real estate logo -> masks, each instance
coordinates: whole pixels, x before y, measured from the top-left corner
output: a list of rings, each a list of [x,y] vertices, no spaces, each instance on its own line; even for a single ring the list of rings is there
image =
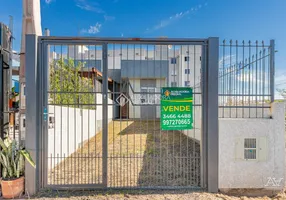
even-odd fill
[[[129,102],[129,98],[127,96],[126,98],[126,94],[125,96],[122,92],[116,99],[116,102],[122,107],[124,106]]]
[[[281,185],[281,181],[282,183],[283,178],[279,178],[279,179],[271,177],[268,177],[267,180],[267,184],[266,182],[265,187],[280,187]]]

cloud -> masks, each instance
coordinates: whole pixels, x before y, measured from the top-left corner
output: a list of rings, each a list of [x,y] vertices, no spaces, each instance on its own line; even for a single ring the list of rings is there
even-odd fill
[[[96,34],[100,32],[102,26],[103,25],[97,22],[94,26],[90,26],[89,29],[83,29],[82,28],[81,33],[88,34]]]
[[[50,4],[53,0],[45,0],[46,5],[47,4]]]
[[[234,53],[233,55],[226,55],[220,58],[219,61],[219,68],[222,69],[224,67],[229,67],[230,65],[230,61],[232,61],[232,64],[235,64],[236,62]]]
[[[157,24],[151,28],[147,28],[146,31],[147,32],[151,32],[162,28],[167,26],[184,17],[191,14],[194,14],[200,9],[204,6],[207,6],[207,4],[202,5],[200,4],[190,9],[183,12],[176,13],[176,14],[169,17],[163,20],[162,20]]]
[[[106,21],[110,21],[115,19],[115,17],[114,16],[104,15],[105,22]]]
[[[76,4],[76,6],[80,8],[81,9],[88,11],[90,11],[98,13],[105,13],[105,11],[100,7],[98,3],[94,2],[91,3],[87,0],[75,0]]]

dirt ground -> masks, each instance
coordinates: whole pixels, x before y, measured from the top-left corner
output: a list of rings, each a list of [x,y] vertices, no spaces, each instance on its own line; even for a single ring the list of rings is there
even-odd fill
[[[113,187],[168,186],[199,186],[200,182],[200,147],[197,142],[178,131],[160,131],[160,121],[114,121],[109,124],[108,131],[108,172],[107,176],[108,180],[108,187]],[[100,184],[102,180],[102,132],[99,132],[74,153],[59,164],[49,173],[49,184],[61,185],[66,184]]]
[[[137,190],[131,191],[133,190],[125,191],[116,190],[108,191],[67,191],[63,192],[47,190],[41,192],[36,196],[31,199],[57,199],[64,200],[68,199],[83,200],[90,200],[94,199],[105,200],[118,200],[116,199],[123,200],[183,200],[193,200],[191,199],[198,200],[269,200],[267,199],[279,200],[286,199],[286,194],[282,192],[277,195],[271,196],[251,197],[243,196],[230,196],[222,194],[213,194],[202,192],[186,190],[177,190],[173,191],[165,190],[153,190],[145,191]]]

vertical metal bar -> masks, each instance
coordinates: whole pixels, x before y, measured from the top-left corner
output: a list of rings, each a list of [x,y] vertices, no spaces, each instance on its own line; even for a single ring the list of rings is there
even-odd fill
[[[195,148],[196,130],[196,120],[195,118],[197,113],[196,112],[196,106],[194,106],[195,110],[194,108],[193,122],[193,126],[194,136],[192,140],[193,149],[192,147],[193,152],[191,156],[192,156],[191,160],[195,161],[193,166],[192,164],[192,167],[194,168],[190,169],[194,171],[195,165],[200,163],[197,163],[196,160],[196,152]],[[196,46],[195,44],[193,49],[194,65],[194,74],[193,78],[194,82],[194,88],[193,92],[198,93],[195,91],[199,91],[201,90],[197,90],[196,81],[196,50]],[[200,181],[195,177],[195,173],[193,173],[193,175],[192,179],[195,179],[194,184],[197,184],[195,183]],[[197,104],[196,99],[196,94],[195,94],[193,98],[193,105],[196,104]],[[187,155],[189,158],[189,153],[187,149]],[[187,143],[189,139],[189,137],[188,136]],[[186,167],[190,168],[190,166],[188,166]],[[188,64],[189,65],[189,61]],[[187,67],[189,68],[189,66]],[[187,144],[188,146],[188,143]]]
[[[114,121],[116,108],[117,108],[114,102],[113,111],[113,117],[112,115],[113,123],[113,146],[112,159],[115,161],[117,161],[117,154],[116,156],[115,154],[115,126],[114,128],[115,124]],[[113,44],[113,71],[115,68],[115,44]],[[110,174],[111,177],[116,177],[114,178],[118,180],[118,169],[116,174],[115,172],[115,169],[113,171],[113,173],[117,175],[113,176],[112,171]],[[115,92],[115,83],[113,79],[112,84],[113,84],[112,87],[112,92]],[[115,182],[116,181],[112,179],[111,181],[111,185],[114,186]],[[113,102],[116,98],[115,93],[113,93]],[[116,164],[114,164],[114,168],[118,168]],[[115,155],[116,157],[115,159]]]
[[[207,174],[208,182],[208,192],[218,192],[218,133],[218,77],[218,68],[219,46],[219,38],[209,38],[208,49],[208,53],[207,82],[207,140],[207,158],[208,166],[207,170],[208,170]]]
[[[48,60],[47,62],[44,58],[49,57],[50,46],[48,44],[46,48],[45,47],[42,42],[40,43],[38,39],[38,66],[44,66],[42,67],[38,67],[38,71],[39,81],[38,87],[39,91],[38,96],[38,102],[42,102],[43,105],[38,104],[39,110],[40,113],[44,113],[44,109],[46,108],[47,109],[47,113],[49,113],[48,98],[48,92],[50,77],[50,65],[51,65]],[[39,122],[39,126],[43,128],[39,129],[42,133],[38,135],[41,136],[41,140],[42,140],[41,144],[43,149],[41,154],[42,164],[40,169],[42,169],[44,175],[43,178],[43,186],[46,186],[48,182],[48,150],[48,144],[49,146],[48,137],[48,125],[47,123],[43,121],[43,116],[40,116]],[[50,160],[52,160],[51,157]]]
[[[230,40],[230,60],[229,73],[228,71],[229,75],[229,89],[228,93],[229,95],[228,99],[229,103],[228,101],[230,107],[229,110],[229,115],[230,119],[232,115],[231,111],[232,113],[232,96],[231,96],[233,88],[232,87],[232,77],[233,79],[232,75],[233,76],[232,72],[233,74],[232,58],[232,40]]]
[[[162,176],[164,177],[165,175],[163,167],[165,165],[161,164],[163,163],[162,156],[162,137],[161,126],[159,130],[160,138],[160,142],[159,146],[160,150],[159,151],[159,157],[160,163],[158,171],[162,172],[162,173],[159,184],[162,184],[163,180],[162,181]],[[161,82],[162,82],[162,53],[162,46],[164,45],[160,45],[160,77],[159,90],[161,93],[162,86]],[[167,60],[169,64],[169,59],[167,56],[166,60],[167,58]],[[163,47],[167,47],[166,51],[168,51],[168,47],[166,46]],[[156,115],[157,113],[157,108],[156,110]],[[162,85],[165,86],[165,84]],[[161,100],[161,95],[160,98]],[[166,81],[165,79],[164,81]]]
[[[39,119],[41,119],[41,113],[39,112],[38,101],[38,79],[37,54],[37,39],[38,39],[36,35],[26,35],[26,58],[25,62],[26,70],[26,114],[26,143],[25,141],[26,148],[30,153],[33,160],[35,161],[36,165],[39,165],[39,134],[38,134],[40,130],[38,126]],[[25,179],[26,189],[31,196],[37,192],[39,184],[38,183],[39,174],[39,170],[32,167],[26,162],[25,169],[25,175],[30,179]]]
[[[244,89],[245,83],[244,79],[245,77],[245,43],[243,39],[242,44],[243,51],[242,54],[242,68],[243,66],[242,73],[242,107],[243,105],[242,112],[242,118],[244,118],[244,112],[245,96],[244,98],[245,93]]]
[[[236,46],[236,59],[235,74],[235,92],[236,96],[235,98],[236,114],[236,118],[238,118],[238,95],[240,91],[239,88],[241,87],[239,87],[240,85],[238,83],[238,75],[240,72],[240,68],[238,64],[238,42],[237,39],[235,44]]]
[[[124,177],[124,172],[122,172],[122,145],[122,134],[120,134],[120,161],[120,186],[123,186],[124,182],[123,183]],[[120,108],[120,133],[122,130],[122,110],[123,110],[121,106]],[[121,77],[120,82],[120,92],[123,93],[123,81]],[[122,44],[120,44],[120,63],[122,63]],[[128,87],[127,87],[129,90],[129,85],[127,84]]]
[[[50,78],[50,70],[49,55],[50,47],[49,45],[45,45],[38,40],[38,60],[37,65],[38,63],[37,71],[38,81],[37,94],[38,92],[38,105],[37,105],[39,110],[40,116],[38,123],[39,127],[39,131],[41,131],[39,135],[41,142],[39,148],[39,149],[43,149],[40,155],[39,159],[42,159],[41,166],[39,164],[39,167],[44,175],[43,178],[43,185],[37,187],[40,187],[47,185],[48,178],[47,180],[48,172],[48,140],[48,122],[43,120],[43,115],[40,114],[44,112],[45,108],[47,109],[47,113],[49,113],[48,99],[49,95],[48,94]]]
[[[274,101],[275,89],[274,91],[275,85],[275,40],[270,40],[270,73],[269,71],[270,75],[270,87],[271,103],[275,102]]]
[[[251,41],[249,41],[249,45],[248,46],[249,50],[249,54],[248,67],[248,91],[249,89],[248,94],[248,104],[249,106],[248,110],[249,116],[248,116],[250,119],[251,115],[251,111],[250,106],[251,100],[250,102],[251,94],[251,78],[250,80],[251,72]]]
[[[263,103],[262,88],[262,83],[263,85],[262,80],[262,75],[263,77],[262,72],[262,59],[261,61],[262,57],[262,52],[260,48],[259,55],[259,78],[260,82],[259,87],[259,93],[260,97],[259,100],[262,105]],[[263,113],[263,108],[261,108],[261,113]],[[263,114],[261,115],[262,119],[264,117]]]
[[[74,106],[73,105],[74,113],[74,153],[75,151],[74,158],[74,163],[73,161],[74,169],[73,180],[74,180],[73,184],[76,184],[76,170],[77,154],[78,154],[77,151],[77,134],[76,136],[77,131],[76,126],[77,122],[76,119],[77,121],[76,108],[76,103],[78,102],[77,95],[78,95],[77,92],[79,91],[76,91],[76,87],[74,87],[74,104],[73,102]],[[77,63],[76,62],[76,52],[77,46],[75,45],[73,46],[74,60],[74,65],[75,67]],[[77,73],[76,75],[76,70],[74,70],[74,74],[76,78],[78,75]]]
[[[79,94],[79,103],[82,105],[79,107],[79,111],[81,116],[81,122],[80,120],[81,128],[81,147],[80,162],[80,166],[79,170],[81,171],[81,175],[79,175],[81,185],[82,184],[83,184],[84,175],[86,172],[83,168],[84,161],[83,156],[84,156],[83,153],[84,146],[83,145],[83,124],[84,110],[83,103],[84,105],[83,96],[86,94]],[[81,53],[81,64],[80,69],[81,71],[79,77],[80,75],[80,84],[83,85],[83,66],[84,68],[83,59],[83,53]],[[81,52],[83,52],[83,45],[81,45]],[[80,88],[80,92],[83,92],[83,90],[81,86]],[[88,96],[88,93],[87,94]]]
[[[56,165],[56,127],[57,121],[55,120],[54,136],[53,147],[53,158],[54,168]],[[56,93],[54,93],[53,98],[54,96],[53,100],[54,106],[53,104],[54,109],[53,109],[54,111],[54,115],[56,119],[56,112],[55,108],[57,104],[56,97]],[[53,184],[55,184],[54,181],[55,183],[56,176],[56,172],[54,172],[53,180]],[[56,74],[56,64],[54,61],[53,65],[53,69],[55,72]],[[59,92],[57,91],[56,90],[56,86],[53,91],[54,92]],[[50,80],[55,82],[55,79],[57,78],[53,77],[54,80]],[[55,44],[54,47],[54,52],[56,52],[55,48]]]
[[[67,170],[69,175],[70,175],[70,171],[68,170],[72,170],[72,166],[70,169],[70,160],[71,160],[73,159],[69,157],[70,156],[69,149],[69,144],[70,146],[69,141],[70,129],[69,125],[70,126],[69,120],[70,112],[69,114],[70,106],[70,100],[72,97],[71,93],[70,95],[69,93],[68,98],[69,96],[68,100],[67,115],[67,157],[68,157],[67,161],[68,161],[67,166]],[[70,49],[68,44],[67,49],[67,64],[69,69],[70,67],[70,54],[69,56],[70,51],[69,51]],[[68,81],[70,82],[71,80],[71,74],[69,73]],[[65,182],[65,184],[71,184],[71,182]],[[70,93],[72,92],[70,91],[69,91]],[[55,117],[54,120],[55,122]],[[66,180],[66,175],[65,178]]]
[[[225,78],[225,69],[226,71],[225,66],[225,45],[226,41],[224,39],[223,41],[223,59],[222,57],[223,61],[223,67],[222,82],[223,82],[222,86],[223,84],[222,88],[223,86],[222,91],[223,89],[222,94],[225,95],[226,86],[225,83],[226,85],[225,81],[226,83]],[[222,118],[224,118],[224,110],[225,100],[225,96],[223,96],[222,99],[223,99],[222,102],[223,107],[222,110]]]
[[[103,64],[102,84],[103,95],[102,96],[102,112],[103,110],[102,117],[102,135],[102,148],[103,146],[102,153],[102,182],[105,187],[107,187],[107,174],[108,168],[107,170],[108,165],[107,161],[108,151],[108,46],[106,42],[102,47],[102,51],[103,55],[102,54]]]
[[[187,171],[186,176],[186,185],[190,185],[189,181],[190,177],[189,174],[192,169],[191,170],[191,166],[189,166],[189,164],[188,160],[190,155],[189,154],[189,135],[188,133],[190,133],[188,129],[187,133],[187,150],[186,157],[187,157],[185,162],[186,164],[186,168],[182,169]],[[188,72],[187,77],[187,81],[190,81],[190,75],[192,70],[190,68],[190,60],[188,60],[187,65]],[[196,84],[195,73],[196,66],[194,63],[194,71],[193,88],[193,93],[195,93],[196,89],[196,87],[195,82]],[[187,51],[189,56],[191,55],[190,50],[190,45],[187,46]],[[193,124],[195,124],[195,116],[196,112],[195,111],[193,116],[192,116],[194,120],[193,119]],[[194,61],[195,64],[195,50],[193,53]],[[193,127],[194,133],[194,139],[195,137],[195,127]],[[194,97],[193,104],[195,104],[195,95],[193,95]],[[193,108],[195,108],[194,106]]]
[[[175,177],[175,173],[177,170],[175,166],[175,161],[176,163],[175,157],[178,155],[175,155],[175,132],[176,131],[172,130],[172,141],[173,139],[172,144],[172,165],[171,170],[172,168],[172,174],[171,178],[173,181]],[[177,74],[182,76],[182,62],[180,62],[180,66],[178,66],[180,70],[178,71],[181,71]],[[179,81],[177,76],[174,76],[174,82],[178,82],[177,83],[176,85],[180,85],[178,83]],[[175,59],[176,55],[176,47],[174,44],[174,51],[173,56]],[[176,73],[176,66],[174,63],[174,68],[173,68],[175,75]],[[182,57],[182,53],[181,51],[181,55]],[[180,50],[179,47],[178,50]],[[182,58],[181,59],[182,61]]]
[[[140,161],[138,162],[142,163],[141,162],[144,158],[143,159],[144,155],[142,155],[142,132],[140,135],[140,145],[139,143],[140,147],[140,153],[139,155],[140,159],[139,157]],[[140,55],[140,77],[141,77],[142,72],[141,68],[142,70],[142,58]],[[141,56],[142,54],[142,44],[140,44],[140,54]],[[140,116],[140,126],[142,126],[142,119]],[[139,106],[140,110],[141,113],[141,106]],[[147,51],[144,51],[144,56],[146,52]],[[141,93],[140,96],[142,95]]]
[[[135,138],[136,137],[135,126],[133,126],[133,135],[134,133],[133,141],[134,145],[133,143],[134,146],[133,151],[133,162],[130,162],[134,164],[134,169],[133,167],[134,173],[134,183],[136,179],[135,176],[135,162],[136,164],[135,159],[136,155],[135,146],[136,145],[135,142],[136,141]],[[133,46],[133,63],[134,67],[136,65],[135,62],[135,54],[136,56],[135,47],[135,43]],[[133,118],[135,118],[135,106],[133,106]],[[135,67],[133,70],[133,75],[135,78]],[[133,85],[135,85],[135,79],[133,79]]]
[[[256,53],[255,68],[255,81],[256,79],[255,84],[255,93],[256,109],[256,119],[258,114],[258,113],[257,109],[258,111],[258,98],[257,98],[259,94],[258,93],[258,41],[256,41]]]
[[[64,102],[61,102],[60,109],[61,107],[60,112],[61,115],[60,120],[60,125],[61,123],[60,132],[60,160],[62,159],[62,150],[63,138],[62,134],[63,130],[62,128],[63,124],[62,109],[62,103]],[[63,76],[62,72],[63,70],[61,67],[60,76],[60,97],[61,101],[63,99],[62,96],[66,94],[61,93],[64,92],[63,89],[63,83],[62,85],[63,80]],[[59,168],[60,173],[61,185],[62,183],[62,178],[63,180],[62,176],[64,173],[62,171],[62,165],[59,165],[60,170]],[[64,63],[63,53],[62,44],[60,49],[62,62]],[[49,123],[49,117],[48,119],[48,125]],[[58,163],[59,164],[59,160]]]
[[[92,104],[93,102],[91,97],[93,97],[94,93],[90,94],[91,90],[92,91],[90,87],[90,82],[92,85],[92,80],[89,79],[91,79],[90,74],[90,64],[91,62],[90,57],[90,53],[91,49],[89,44],[88,47],[88,62],[87,60],[88,66],[88,78],[87,76],[88,82],[88,103],[89,105],[87,110],[88,112],[88,124],[87,122],[88,130],[87,142],[88,150],[86,159],[88,159],[88,164],[87,162],[88,167],[86,175],[87,175],[87,184],[91,184],[90,179],[90,158],[91,160],[90,151],[90,109],[92,109]],[[96,128],[94,133],[95,135],[96,138]]]
[[[129,181],[130,177],[129,176],[129,153],[128,149],[129,151],[128,146],[129,146],[128,143],[129,143],[128,138],[129,140],[128,133],[126,137],[127,138],[126,145],[126,157],[127,161],[126,162],[128,163],[126,169],[128,170],[126,171],[127,177],[127,182],[126,180],[127,187],[130,186]],[[128,44],[126,44],[126,56],[128,61],[129,57],[128,59],[129,56],[129,53]],[[130,106],[128,106],[127,109],[128,117],[130,114]],[[128,119],[127,121],[127,128],[128,126]]]
[[[97,167],[97,162],[96,164],[97,158],[97,138],[95,135],[95,140],[94,145],[95,143],[94,152],[94,168],[92,168],[94,171],[94,177],[92,177],[92,179],[94,178],[93,183],[98,183],[99,177],[99,175]],[[94,93],[95,97],[94,96],[95,104],[94,114],[95,118],[95,129],[97,132],[97,116],[96,112],[97,108],[97,93]],[[97,73],[93,72],[93,75],[92,73],[94,84],[93,82],[94,92],[98,92],[97,83],[97,78],[96,80]],[[94,61],[96,64],[97,58],[97,45],[94,45]]]
[[[254,79],[255,71],[255,67],[254,65],[255,61],[254,54],[252,55],[251,66],[252,71],[251,74],[251,100],[252,104],[256,105],[254,104],[255,94],[255,83]],[[251,113],[252,109],[254,112],[255,110],[251,108],[250,111]]]
[[[200,149],[201,165],[201,187],[205,189],[207,188],[207,181],[208,183],[207,176],[207,172],[208,174],[207,167],[207,161],[208,163],[207,156],[207,77],[207,68],[208,62],[207,64],[208,58],[208,50],[207,52],[208,46],[203,44],[202,49],[202,53],[201,72],[202,70],[201,77],[201,85],[202,95],[201,93],[202,99],[202,114],[201,135]],[[223,92],[224,90],[224,75],[223,77]],[[192,156],[196,156],[194,153]],[[224,74],[224,69],[223,71],[223,76]],[[192,175],[194,174],[193,172]]]
[[[168,183],[169,177],[169,166],[168,168],[169,162],[169,149],[168,151],[169,147],[169,132],[167,129],[167,140],[166,138],[167,142],[166,140],[167,145],[166,150],[166,159],[167,167],[165,169],[167,168],[167,173],[165,177],[165,183]],[[167,57],[169,60],[169,48],[167,48]],[[172,65],[172,62],[170,68],[168,64],[168,70],[170,70]],[[170,83],[167,83],[167,84],[167,86],[173,86],[171,85],[173,84],[169,85],[168,84],[170,84]],[[170,82],[172,83],[172,76],[170,79]],[[177,64],[177,58],[173,59],[176,61]],[[171,53],[170,51],[170,56],[172,61]],[[171,71],[171,75],[172,75],[172,69]],[[168,62],[169,64],[169,61]]]

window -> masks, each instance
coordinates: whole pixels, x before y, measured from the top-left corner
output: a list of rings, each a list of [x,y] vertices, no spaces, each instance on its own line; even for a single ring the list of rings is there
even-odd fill
[[[185,69],[185,74],[190,74],[190,69]]]
[[[171,58],[171,64],[176,64],[176,58]]]
[[[171,82],[171,87],[177,87],[177,82]]]
[[[25,128],[26,127],[25,124],[25,119],[23,119],[23,127]]]
[[[190,81],[185,81],[185,85],[186,87],[190,86]]]
[[[247,160],[256,160],[256,150],[257,152],[256,145],[257,147],[256,142],[256,138],[245,138],[244,141],[244,159]]]
[[[189,61],[189,56],[185,56],[185,60],[186,62]]]
[[[23,89],[24,91],[23,92],[25,97],[26,93],[26,87],[24,86]]]
[[[152,87],[141,87],[141,103],[144,104],[155,104],[155,96],[156,88]]]

